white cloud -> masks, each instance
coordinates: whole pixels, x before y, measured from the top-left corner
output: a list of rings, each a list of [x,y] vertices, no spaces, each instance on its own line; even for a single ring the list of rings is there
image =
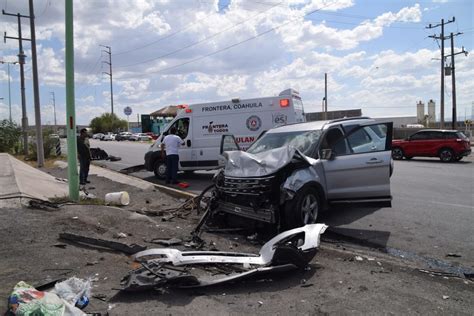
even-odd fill
[[[355,4],[352,0],[310,0],[308,4],[304,7],[302,11],[307,13],[312,11],[321,9],[327,11],[335,11],[351,7]]]
[[[313,49],[318,47],[322,47],[328,50],[334,49],[343,50],[352,49],[358,46],[360,42],[366,42],[382,36],[384,28],[389,26],[395,22],[419,22],[422,16],[419,4],[413,5],[415,6],[402,8],[398,13],[387,12],[379,16],[372,21],[366,20],[359,25],[352,29],[340,30],[326,26],[324,22],[320,24],[315,24],[311,21],[304,21],[301,19],[297,22],[288,24],[277,31],[291,50],[302,51]]]

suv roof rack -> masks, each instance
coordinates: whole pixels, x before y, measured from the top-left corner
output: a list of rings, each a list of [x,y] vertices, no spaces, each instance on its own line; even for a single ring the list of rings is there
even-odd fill
[[[371,119],[370,117],[364,116],[360,116],[356,117],[347,117],[338,119],[330,120],[326,123],[328,124],[338,122],[353,120],[364,119]]]

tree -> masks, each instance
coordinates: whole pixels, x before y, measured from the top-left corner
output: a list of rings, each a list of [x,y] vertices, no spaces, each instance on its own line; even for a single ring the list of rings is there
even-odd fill
[[[109,113],[105,113],[100,116],[93,119],[90,124],[93,133],[99,133],[116,132],[120,130],[125,130],[127,127],[127,121],[119,118],[115,114]]]
[[[2,120],[0,123],[0,152],[9,152],[11,153],[15,151],[15,147],[20,144],[21,129],[14,123],[7,120]]]

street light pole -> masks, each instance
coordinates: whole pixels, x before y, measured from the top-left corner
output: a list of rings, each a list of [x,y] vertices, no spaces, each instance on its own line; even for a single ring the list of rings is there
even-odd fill
[[[7,36],[5,31],[4,37],[4,41],[7,39],[13,39],[18,40],[19,45],[18,62],[20,66],[20,88],[21,96],[22,116],[21,123],[22,127],[23,141],[23,154],[28,157],[28,134],[27,130],[28,126],[28,121],[26,107],[25,82],[24,71],[24,67],[26,56],[23,50],[23,40],[29,41],[30,40],[22,37],[21,18],[27,18],[28,16],[21,15],[20,13],[15,14],[4,12],[6,11],[2,10],[2,15],[12,16],[16,16],[18,23],[18,37]]]
[[[7,64],[8,80],[8,86],[9,110],[9,118],[10,124],[12,121],[12,117],[11,100],[11,87],[10,70],[10,64],[16,64],[19,62],[12,62],[0,61],[0,63],[5,64]]]
[[[34,97],[35,120],[36,136],[37,158],[37,167],[44,167],[44,155],[43,138],[41,118],[39,87],[37,56],[36,45],[35,22],[34,8],[33,4],[33,0],[29,0],[30,25],[32,58],[33,87]]]

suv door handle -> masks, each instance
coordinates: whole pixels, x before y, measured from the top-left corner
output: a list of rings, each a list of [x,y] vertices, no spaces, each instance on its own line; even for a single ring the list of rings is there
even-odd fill
[[[365,163],[368,164],[378,164],[383,162],[383,160],[380,160],[376,158],[371,158],[370,160]]]

